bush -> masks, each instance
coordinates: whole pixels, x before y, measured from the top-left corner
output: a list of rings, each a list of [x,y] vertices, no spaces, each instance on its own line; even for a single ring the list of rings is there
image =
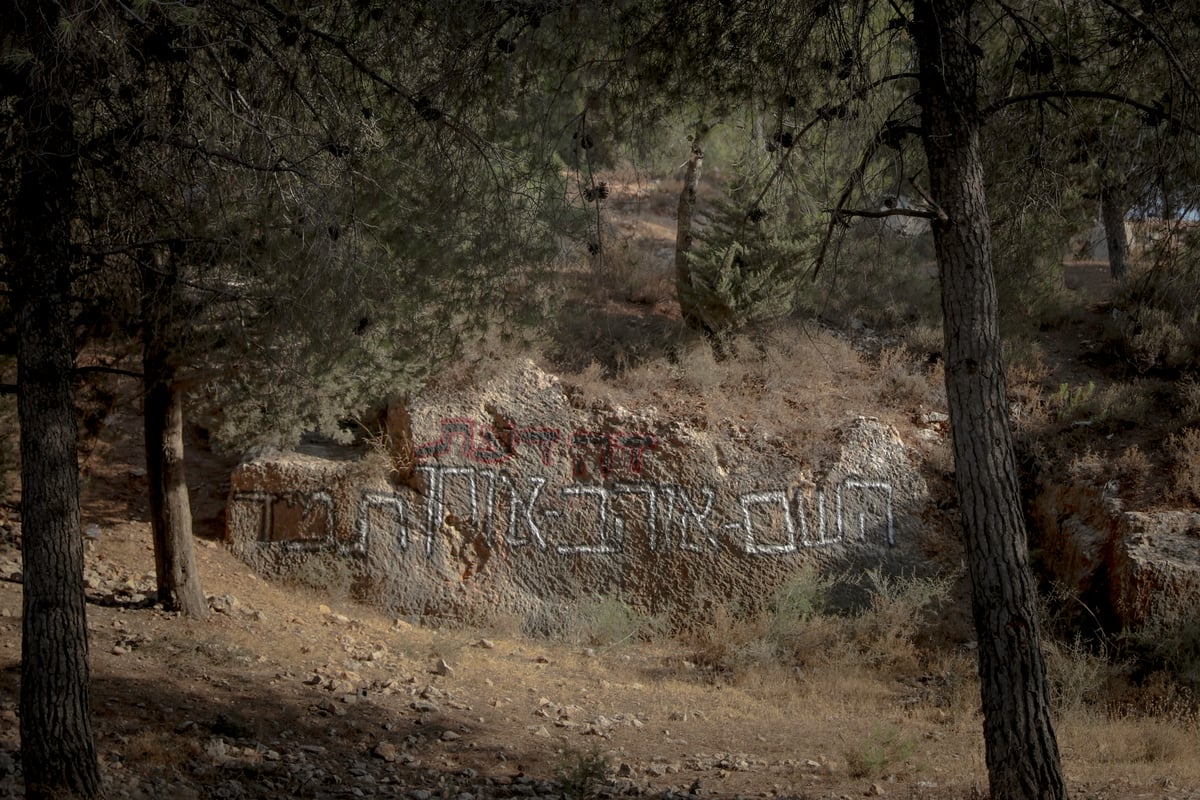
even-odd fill
[[[1200,232],[1189,230],[1183,233],[1165,237],[1152,254],[1153,262],[1149,269],[1123,287],[1114,301],[1114,329],[1111,335],[1119,351],[1132,366],[1141,371],[1161,369],[1183,371],[1195,369],[1200,351],[1200,316],[1193,300],[1200,292]]]
[[[1043,646],[1052,706],[1058,715],[1079,714],[1103,701],[1111,688],[1111,681],[1119,667],[1114,666],[1108,658],[1106,649],[1095,653],[1078,636],[1068,643],[1058,642],[1048,637],[1044,639]]]
[[[1165,671],[1181,686],[1190,693],[1200,689],[1200,622],[1192,609],[1192,603],[1188,603],[1186,608],[1181,608],[1178,613],[1135,632],[1130,637],[1133,645],[1143,653],[1146,662]]]
[[[872,666],[893,665],[910,663],[916,659],[916,639],[922,628],[929,620],[932,609],[949,600],[951,583],[948,577],[892,576],[878,569],[866,572],[865,583],[870,599],[868,607],[851,619],[851,647]]]
[[[1167,440],[1167,450],[1172,462],[1170,492],[1176,499],[1187,502],[1200,502],[1200,428],[1189,428],[1180,433],[1171,435]]]
[[[567,635],[569,639],[595,647],[612,647],[632,641],[648,640],[662,634],[667,626],[665,617],[648,615],[633,608],[619,599],[608,597],[581,600],[572,608],[567,623]]]
[[[690,634],[696,662],[722,673],[778,666],[801,668],[816,662],[829,665],[910,666],[917,660],[916,639],[929,619],[930,610],[949,598],[950,580],[942,577],[898,577],[885,574],[882,570],[870,570],[854,586],[867,592],[866,605],[856,612],[838,613],[831,609],[828,598],[839,582],[820,575],[814,567],[804,567],[775,593],[769,608],[755,614],[741,614],[719,606],[709,624]]]
[[[708,228],[698,233],[691,252],[687,254],[688,276],[680,291],[679,301],[685,317],[693,319],[710,334],[720,339],[752,325],[785,316],[794,309],[800,276],[797,264],[803,262],[809,243],[797,238],[787,208],[740,207],[736,199],[728,199],[718,203]]]
[[[893,726],[883,726],[873,730],[867,740],[859,746],[845,751],[848,774],[854,778],[868,778],[880,776],[912,756],[917,750],[917,739],[915,735],[904,733]]]

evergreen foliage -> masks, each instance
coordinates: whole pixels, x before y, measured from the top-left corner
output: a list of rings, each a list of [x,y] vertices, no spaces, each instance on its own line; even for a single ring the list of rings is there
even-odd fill
[[[229,446],[295,442],[303,431],[345,436],[343,420],[426,378],[469,330],[541,317],[548,294],[542,278],[572,223],[558,162],[537,144],[539,134],[530,121],[529,79],[512,79],[514,54],[496,46],[496,36],[521,22],[499,7],[461,4],[465,26],[444,26],[431,5],[409,4],[369,13],[353,3],[249,8],[217,2],[189,8],[163,3],[98,12],[87,21],[105,35],[86,36],[89,60],[106,65],[106,77],[77,100],[80,125],[92,150],[82,157],[82,248],[91,264],[79,275],[89,332],[154,337],[167,347],[180,384],[193,387],[192,409]]]
[[[811,252],[811,240],[782,202],[769,211],[758,204],[748,209],[734,197],[725,197],[715,202],[706,226],[697,234],[697,241],[687,256],[690,282],[686,305],[697,313],[705,330],[719,339],[727,337],[742,328],[787,315],[793,310],[805,263]]]

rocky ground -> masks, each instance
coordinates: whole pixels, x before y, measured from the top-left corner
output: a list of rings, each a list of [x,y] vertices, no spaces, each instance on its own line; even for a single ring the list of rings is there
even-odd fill
[[[511,629],[431,631],[359,606],[333,591],[268,584],[231,557],[217,537],[219,526],[201,519],[198,559],[213,613],[205,622],[181,618],[154,606],[153,555],[139,487],[144,476],[113,451],[90,474],[85,493],[86,571],[96,739],[108,798],[406,797],[412,800],[481,800],[485,798],[746,797],[854,797],[955,798],[983,796],[984,772],[969,653],[943,652],[909,674],[874,674],[858,666],[721,675],[697,667],[686,639],[597,646],[524,639]],[[1081,719],[1059,727],[1068,771],[1077,798],[1200,798],[1195,727],[1171,732],[1133,720],[1109,724]],[[20,532],[11,512],[0,523],[0,798],[22,796],[17,709],[20,643]]]
[[[196,449],[189,453],[201,578],[214,613],[205,621],[186,619],[156,608],[144,470],[137,449],[139,420],[112,423],[85,458],[83,510],[95,736],[108,798],[407,798],[414,800],[677,798],[850,798],[877,796],[939,800],[987,796],[980,717],[970,647],[936,645],[901,670],[816,652],[805,669],[762,667],[727,674],[706,669],[689,637],[597,644],[586,641],[552,642],[521,637],[517,621],[487,630],[429,630],[352,603],[345,585],[334,580],[319,588],[271,584],[257,577],[224,549],[221,517],[230,465]],[[1096,800],[1200,798],[1200,729],[1194,716],[1135,706],[1120,713],[1074,705],[1059,715],[1058,732],[1072,797]],[[15,509],[0,505],[0,799],[23,796],[18,726],[21,595],[20,532]],[[1098,336],[1082,324],[1046,338],[1046,352],[1068,364]],[[1084,384],[1096,376],[1082,371],[1062,379]],[[1080,667],[1076,688],[1098,679]],[[671,228],[665,221],[658,238],[668,242]],[[1084,276],[1103,282],[1098,266]]]
[[[444,798],[721,795],[904,793],[935,798],[941,767],[918,776],[906,763],[889,764],[878,774],[853,778],[837,744],[845,735],[798,743],[788,717],[800,710],[794,702],[772,709],[753,693],[688,675],[696,668],[666,648],[629,646],[605,649],[557,645],[473,632],[434,632],[261,582],[209,541],[199,551],[206,582],[222,592],[209,598],[214,616],[204,623],[182,619],[154,607],[148,531],[142,522],[106,527],[88,543],[88,590],[97,738],[108,796],[116,798],[367,797]],[[0,659],[0,749],[0,797],[21,796],[16,709],[20,572],[11,523],[0,552],[0,623],[5,630]]]

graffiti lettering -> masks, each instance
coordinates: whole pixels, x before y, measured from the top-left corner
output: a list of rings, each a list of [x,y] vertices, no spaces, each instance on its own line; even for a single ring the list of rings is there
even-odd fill
[[[805,502],[801,492],[797,491],[793,493],[793,507],[795,516],[799,523],[799,528],[801,535],[801,545],[807,547],[817,547],[831,543],[837,539],[827,538],[826,515],[826,498],[824,490],[817,490],[816,495],[816,511],[817,523],[815,535],[811,531]]]
[[[327,491],[319,490],[311,493],[297,492],[270,493],[254,492],[238,493],[232,499],[235,505],[234,513],[249,512],[257,516],[256,543],[261,547],[271,547],[300,551],[341,550],[348,554],[355,554],[353,544],[340,548],[334,537],[335,507],[333,499]]]
[[[396,550],[406,550],[408,546],[408,519],[407,506],[403,496],[393,492],[383,492],[367,490],[362,493],[359,504],[355,528],[356,534],[355,546],[365,555],[375,532],[381,530],[389,534]],[[378,526],[373,521],[380,516],[389,514],[391,519]]]
[[[596,449],[596,462],[602,476],[606,478],[614,471],[615,450],[624,450],[629,452],[628,468],[635,473],[640,473],[643,467],[644,451],[657,448],[657,439],[654,435],[646,433],[633,434],[586,431],[577,431],[572,435],[571,446],[574,451]],[[587,459],[583,453],[576,452],[573,457],[573,472],[577,478],[587,475]]]
[[[792,505],[784,491],[743,493],[739,498],[742,521],[729,523],[724,527],[742,531],[745,553],[753,555],[780,554],[796,552],[796,532],[791,510]],[[775,544],[763,544],[758,541],[754,521],[756,515],[753,509],[762,505],[767,506],[766,512],[769,524],[758,526],[776,530],[782,528],[785,535],[785,542]]]
[[[639,543],[653,553],[713,554],[721,550],[723,534],[727,545],[750,556],[784,556],[808,548],[853,542],[875,546],[895,546],[894,491],[890,483],[847,477],[835,485],[831,504],[824,490],[809,495],[801,489],[741,492],[722,515],[714,487],[685,488],[678,485],[647,482],[552,485],[546,476],[517,476],[505,470],[487,467],[430,464],[419,466],[426,489],[423,498],[408,492],[363,490],[356,506],[342,512],[355,517],[339,540],[335,500],[328,491],[268,493],[239,491],[231,499],[231,525],[250,532],[255,546],[288,550],[337,552],[361,557],[376,549],[406,552],[420,539],[420,550],[429,558],[445,524],[467,520],[491,547],[501,538],[507,546],[570,555],[604,556],[622,552]]]
[[[509,513],[508,511],[506,542],[514,546],[521,546],[533,543],[544,549],[547,545],[534,516],[534,511],[543,489],[547,482],[546,477],[534,476],[529,478],[530,491],[527,497],[521,494],[511,476],[506,473],[501,473],[500,478],[508,488]],[[526,538],[522,538],[516,533],[523,525],[526,531]]]
[[[839,484],[837,496],[837,512],[839,537],[844,535],[843,527],[844,523],[843,505],[844,495],[857,490],[861,499],[865,501],[864,495],[874,494],[877,503],[881,495],[883,500],[883,514],[886,519],[886,542],[888,546],[895,546],[893,507],[893,489],[889,483],[848,479]],[[865,511],[859,505],[859,539],[863,542],[868,542],[868,534]]]
[[[574,553],[608,554],[617,552],[619,544],[623,538],[624,522],[620,517],[612,514],[609,491],[601,486],[577,484],[560,488],[560,493],[564,498],[577,497],[593,498],[595,502],[594,527],[597,538],[596,543],[562,544],[556,546],[556,551],[563,554]],[[555,510],[547,513],[556,517],[561,517],[563,512]]]
[[[532,445],[539,451],[542,464],[549,467],[552,462],[552,452],[554,445],[560,441],[561,436],[558,430],[546,428],[516,428],[512,437],[514,449],[518,446],[527,444]]]
[[[694,552],[717,549],[719,544],[709,520],[713,509],[715,492],[709,487],[702,487],[698,490],[703,498],[703,507],[699,510],[692,498],[683,487],[670,485],[661,487],[660,491],[666,496],[666,507],[661,546],[665,549],[670,549],[673,529],[678,528],[678,547],[682,550]],[[692,527],[696,532],[696,539],[688,538]],[[651,538],[651,549],[657,549],[657,542]],[[679,513],[675,514],[678,506]]]
[[[466,418],[449,418],[441,420],[439,438],[415,447],[414,454],[418,462],[456,455],[478,464],[497,465],[507,462],[523,447],[533,447],[544,467],[552,465],[554,447],[564,440],[561,431],[552,428],[536,427],[523,428],[512,426],[493,430],[478,426],[474,420]],[[642,471],[646,451],[658,448],[658,440],[652,433],[642,433],[575,431],[568,444],[576,477],[587,474],[588,452],[595,452],[595,462],[601,475],[606,478],[618,467],[626,466],[634,474]],[[627,460],[617,456],[619,450],[628,454]]]
[[[502,463],[510,458],[513,453],[511,446],[505,446],[490,430],[484,430],[478,433],[483,445],[477,444],[475,420],[456,418],[441,420],[441,433],[439,439],[426,443],[415,448],[414,455],[417,460],[442,457],[450,452],[455,442],[459,441],[460,455],[470,460],[488,464]]]

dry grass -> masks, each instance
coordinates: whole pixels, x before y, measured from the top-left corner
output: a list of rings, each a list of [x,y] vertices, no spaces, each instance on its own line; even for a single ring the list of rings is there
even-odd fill
[[[906,347],[884,348],[879,355],[875,378],[878,386],[878,401],[886,407],[940,409],[946,408],[944,384],[944,368],[941,361],[920,363]]]
[[[1166,446],[1172,465],[1170,484],[1170,495],[1177,500],[1194,503],[1200,502],[1200,428],[1188,428],[1180,433],[1171,435],[1167,440]]]
[[[1200,786],[1200,761],[1197,757],[1197,732],[1194,727],[1182,728],[1156,719],[1065,715],[1059,718],[1057,732],[1066,762],[1088,770],[1094,780],[1122,780],[1139,784],[1178,785],[1192,787]]]
[[[902,355],[894,353],[883,367],[871,364],[844,340],[813,324],[790,321],[750,336],[737,337],[730,345],[731,357],[718,360],[706,342],[694,336],[668,353],[613,373],[597,360],[562,378],[585,396],[608,398],[617,404],[654,404],[662,413],[685,421],[700,430],[718,429],[743,437],[750,430],[765,446],[785,452],[813,465],[832,455],[829,433],[859,415],[873,415],[906,430],[909,419],[898,404],[880,408],[880,395],[918,396],[927,407],[943,408],[940,371],[902,363]]]
[[[881,591],[863,618],[822,612],[823,582],[803,575],[776,599],[773,611],[747,621],[730,613],[680,641],[663,635],[633,636],[620,648],[521,637],[514,631],[429,630],[395,625],[371,608],[335,604],[336,614],[313,611],[331,600],[318,589],[289,589],[254,579],[224,551],[201,547],[202,570],[245,605],[265,612],[261,620],[223,615],[202,623],[100,607],[88,616],[100,631],[113,629],[116,618],[135,631],[146,625],[152,640],[132,654],[116,656],[97,646],[94,673],[106,688],[138,658],[139,681],[132,685],[153,712],[166,702],[178,709],[148,725],[133,702],[99,702],[101,731],[125,731],[105,739],[106,752],[120,753],[126,776],[176,770],[189,775],[194,761],[214,762],[205,746],[245,733],[231,716],[229,686],[248,696],[272,698],[271,711],[257,705],[251,737],[281,752],[310,742],[331,748],[329,768],[361,761],[387,729],[382,724],[410,724],[412,695],[371,693],[369,702],[345,706],[350,717],[316,715],[312,708],[331,695],[300,680],[314,669],[335,674],[351,668],[366,686],[394,680],[417,691],[431,682],[471,705],[460,712],[442,703],[447,719],[466,724],[465,739],[480,746],[455,752],[456,769],[495,770],[499,751],[519,758],[527,775],[563,778],[564,788],[583,797],[622,761],[640,771],[656,758],[683,763],[698,753],[731,753],[772,766],[728,770],[718,785],[724,794],[762,794],[777,782],[798,796],[818,782],[822,794],[859,796],[876,781],[892,795],[947,799],[966,796],[986,781],[973,653],[924,645],[912,628],[912,604],[927,592]],[[1092,789],[1112,781],[1129,788],[1106,797],[1154,796],[1157,786],[1200,787],[1196,717],[1191,699],[1160,676],[1153,685],[1109,688],[1107,700],[1060,704],[1056,718],[1068,776]],[[696,636],[712,643],[733,642],[721,675],[697,663]],[[1063,657],[1085,662],[1066,669],[1082,687],[1095,665],[1092,657],[1064,648]],[[602,740],[580,732],[599,715],[624,719]],[[172,733],[181,716],[199,722],[199,735]],[[432,767],[447,750],[442,743],[418,752]],[[0,604],[16,601],[20,587],[0,583]],[[555,727],[556,709],[571,707],[572,728]],[[690,782],[694,775],[662,775],[662,786]],[[604,618],[621,618],[619,603],[607,602]],[[443,677],[431,672],[440,658],[454,670]],[[383,645],[388,657],[374,660],[362,655]],[[145,549],[130,539],[130,553],[146,559]],[[624,636],[616,625],[604,625],[607,638]],[[280,726],[296,733],[276,744]],[[699,776],[706,782],[718,780],[712,770]]]
[[[852,670],[914,671],[921,668],[924,657],[917,642],[927,623],[932,622],[937,607],[949,599],[950,582],[945,579],[889,576],[879,571],[868,572],[861,580],[849,582],[822,577],[814,568],[804,568],[778,590],[766,610],[747,614],[724,607],[716,608],[711,619],[689,631],[685,639],[696,661],[714,674],[729,677],[748,671],[773,672],[778,668],[803,676],[806,670],[837,674]],[[829,603],[835,589],[843,593],[848,589],[866,594],[865,606],[855,611],[835,611]]]

